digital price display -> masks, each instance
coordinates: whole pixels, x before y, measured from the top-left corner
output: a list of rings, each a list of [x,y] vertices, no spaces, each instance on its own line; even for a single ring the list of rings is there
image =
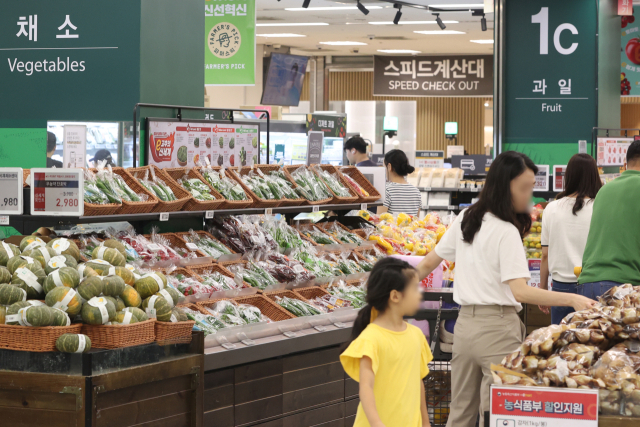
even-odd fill
[[[78,169],[56,169],[34,168],[30,170],[32,175],[31,190],[31,215],[40,215],[77,216],[82,216],[84,212],[84,208],[83,191],[84,187],[83,176],[83,171]]]
[[[0,168],[0,215],[21,215],[23,212],[23,168]]]

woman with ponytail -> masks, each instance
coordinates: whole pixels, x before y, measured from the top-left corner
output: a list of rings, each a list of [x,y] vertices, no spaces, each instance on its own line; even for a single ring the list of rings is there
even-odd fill
[[[422,379],[429,373],[428,364],[433,358],[422,330],[405,322],[403,317],[415,315],[422,299],[416,270],[406,262],[395,258],[385,258],[376,263],[372,270],[367,283],[366,306],[361,309],[352,329],[351,342],[340,358],[342,364],[347,374],[359,383],[360,402],[353,427],[429,427],[429,421]]]
[[[387,181],[385,187],[385,194],[383,206],[379,207],[377,213],[379,214],[387,212],[394,214],[405,213],[413,216],[417,216],[421,207],[421,193],[417,188],[406,181],[407,176],[415,171],[415,168],[408,163],[408,159],[404,151],[398,149],[394,149],[386,153],[384,160],[384,164],[386,169]]]

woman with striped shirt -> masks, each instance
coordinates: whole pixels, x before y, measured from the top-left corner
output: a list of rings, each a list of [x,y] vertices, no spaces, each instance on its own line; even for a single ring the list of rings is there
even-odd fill
[[[400,213],[404,213],[414,216],[418,216],[421,206],[421,196],[420,192],[417,188],[406,181],[406,176],[414,172],[415,168],[409,164],[406,154],[401,150],[395,149],[386,153],[384,160],[387,178],[384,202],[383,206],[378,207],[378,214],[388,212],[395,215]]]

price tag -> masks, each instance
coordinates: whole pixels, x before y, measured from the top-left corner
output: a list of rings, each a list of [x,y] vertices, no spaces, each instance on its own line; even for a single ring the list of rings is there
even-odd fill
[[[312,212],[319,212],[319,207],[318,205],[314,205],[312,208]]]
[[[457,208],[457,207],[453,205],[449,205],[448,208],[448,210],[456,210]]]
[[[31,168],[32,177],[31,194],[31,215],[38,215],[67,216],[82,216],[84,213],[84,207],[83,192],[84,184],[83,171],[80,169],[73,169],[59,168],[61,169]]]
[[[342,322],[334,322],[334,326],[336,326],[338,328],[346,328],[347,326],[348,325]]]
[[[361,204],[360,210],[366,211],[368,209],[368,205],[366,203],[362,203],[364,204]]]
[[[210,219],[214,218],[214,211],[210,210],[205,212],[205,219]]]
[[[226,342],[228,343],[223,343],[222,346],[223,347],[226,349],[235,349],[236,347],[237,346],[233,343],[230,343]]]
[[[1,225],[9,225],[8,215],[21,215],[23,212],[23,168],[0,168],[0,213],[5,214],[0,217]],[[1,218],[3,218],[6,217],[6,223]]]
[[[322,326],[318,325],[313,328],[320,332],[324,332],[328,329],[324,326]]]
[[[9,216],[7,215],[0,215],[0,225],[9,225]]]
[[[195,251],[199,249],[198,248],[196,244],[189,242],[187,243],[186,244],[187,248],[191,250],[191,251]]]
[[[149,243],[147,246],[147,247],[150,251],[155,252],[160,251],[162,248],[157,244],[153,243]]]
[[[479,192],[479,188],[471,188],[471,192]]]
[[[165,213],[160,213],[159,220],[160,221],[168,221],[169,219],[169,213],[167,212],[163,212]]]
[[[431,187],[428,187],[424,188],[424,191],[429,192],[431,191]]]
[[[283,333],[283,335],[287,337],[292,338],[298,337],[298,334],[295,332],[291,331],[288,331]]]
[[[242,343],[248,346],[252,346],[257,344],[256,343],[254,340],[248,338],[241,341]]]
[[[266,208],[265,211],[265,215],[272,215],[272,208]]]

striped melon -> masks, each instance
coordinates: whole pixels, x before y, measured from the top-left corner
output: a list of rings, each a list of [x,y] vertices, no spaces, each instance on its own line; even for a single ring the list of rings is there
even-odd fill
[[[0,305],[10,305],[16,302],[21,301],[26,301],[27,297],[26,291],[18,287],[14,286],[10,284],[0,284]]]
[[[70,255],[77,261],[80,259],[80,251],[76,244],[72,241],[68,239],[64,238],[56,238],[47,243],[47,246],[51,248],[59,255],[65,254]]]
[[[78,271],[72,267],[63,267],[59,269],[54,271],[47,276],[44,282],[43,287],[45,293],[49,293],[53,288],[62,286],[70,288],[77,288],[80,281],[80,277]]]
[[[110,268],[106,271],[105,271],[103,275],[108,276],[113,276],[113,275],[121,277],[127,285],[133,286],[136,280],[133,272],[126,267],[116,266]]]
[[[33,258],[23,255],[18,255],[20,256],[15,256],[9,259],[7,263],[7,268],[12,275],[18,267],[22,267],[28,264],[38,263],[40,265],[39,261],[38,261]]]
[[[85,324],[97,325],[101,325],[113,320],[116,314],[115,305],[105,297],[95,297],[83,304],[81,312],[82,319]]]
[[[7,306],[6,316],[10,316],[18,314],[19,310],[22,308],[33,306],[45,305],[41,302],[36,300],[32,300],[28,301],[20,301]],[[17,325],[19,324],[18,320],[6,320],[6,324],[11,325]]]
[[[109,269],[113,266],[106,261],[102,260],[91,260],[86,263],[86,266],[92,268],[97,274],[102,275],[107,275],[109,270]]]
[[[108,296],[115,297],[120,295],[124,290],[126,285],[124,281],[121,277],[113,275],[115,276],[107,276],[102,278],[103,284],[103,295]]]
[[[30,257],[40,262],[43,269],[44,269],[48,261],[53,257],[57,255],[55,251],[52,248],[44,246],[44,247],[41,246],[29,251],[25,251],[22,255]]]
[[[19,324],[25,326],[42,327],[51,326],[54,321],[54,311],[50,307],[43,305],[38,306],[32,306],[20,308],[17,313],[19,317]]]
[[[38,263],[28,264],[17,269],[12,276],[11,284],[21,288],[27,292],[28,299],[43,299],[44,295],[44,291],[42,286],[46,277],[45,273]]]
[[[10,283],[12,274],[9,270],[5,267],[0,266],[0,283]]]
[[[121,311],[117,313],[114,321],[112,322],[115,324],[130,324],[137,323],[139,322],[137,318],[130,312]]]
[[[119,251],[125,258],[127,257],[126,248],[120,241],[113,239],[107,239],[101,244],[106,247],[115,249]]]
[[[178,322],[187,321],[189,320],[187,316],[183,310],[178,307],[174,307],[172,310],[172,314],[170,320],[170,321],[174,323]]]
[[[20,251],[18,246],[2,241],[0,245],[0,265],[7,266],[9,259],[15,256],[20,255]]]
[[[58,308],[72,316],[74,316],[80,313],[82,307],[82,303],[79,294],[73,289],[69,287],[55,287],[46,295],[45,300],[48,307]]]
[[[56,308],[52,308],[53,312],[54,319],[53,322],[51,326],[68,326],[72,323],[71,322],[69,315],[60,309]]]
[[[167,322],[170,321],[171,313],[171,308],[168,302],[162,296],[154,295],[144,300],[143,299],[142,308],[145,312],[149,318],[155,318],[159,321]]]
[[[23,252],[31,250],[42,246],[46,246],[46,244],[40,237],[34,236],[25,236],[22,240],[19,246],[20,251]]]
[[[126,259],[117,249],[109,248],[105,246],[98,246],[93,250],[92,255],[92,260],[104,260],[108,262],[114,266],[125,266],[126,262]]]
[[[149,318],[145,312],[141,309],[136,307],[127,307],[122,311],[125,312],[130,312],[137,318],[138,322],[141,322],[149,320]]]
[[[166,287],[167,283],[167,279],[162,273],[158,272],[152,272],[154,273],[145,274],[139,279],[135,282],[134,287],[138,292],[143,299],[147,298],[155,294]]]
[[[91,342],[90,338],[86,335],[80,334],[62,334],[56,341],[55,345],[57,350],[61,352],[68,353],[84,353],[88,352],[91,348]]]
[[[165,299],[169,304],[172,308],[179,303],[179,301],[182,296],[177,290],[170,286],[168,286],[164,289],[155,294],[159,295],[165,298]]]
[[[140,307],[142,303],[142,300],[139,294],[132,286],[126,285],[124,290],[121,294],[120,297],[124,302],[127,307]]]
[[[46,274],[49,274],[54,271],[62,267],[72,267],[77,269],[77,262],[72,256],[64,254],[66,255],[58,255],[51,258],[48,262],[44,269]]]
[[[99,275],[94,269],[90,267],[85,263],[82,263],[78,265],[77,269],[80,276],[82,278],[94,276],[99,276]]]
[[[93,277],[88,277],[83,280],[78,287],[77,291],[84,300],[89,300],[102,294],[103,286],[102,279],[98,276],[91,276]]]

